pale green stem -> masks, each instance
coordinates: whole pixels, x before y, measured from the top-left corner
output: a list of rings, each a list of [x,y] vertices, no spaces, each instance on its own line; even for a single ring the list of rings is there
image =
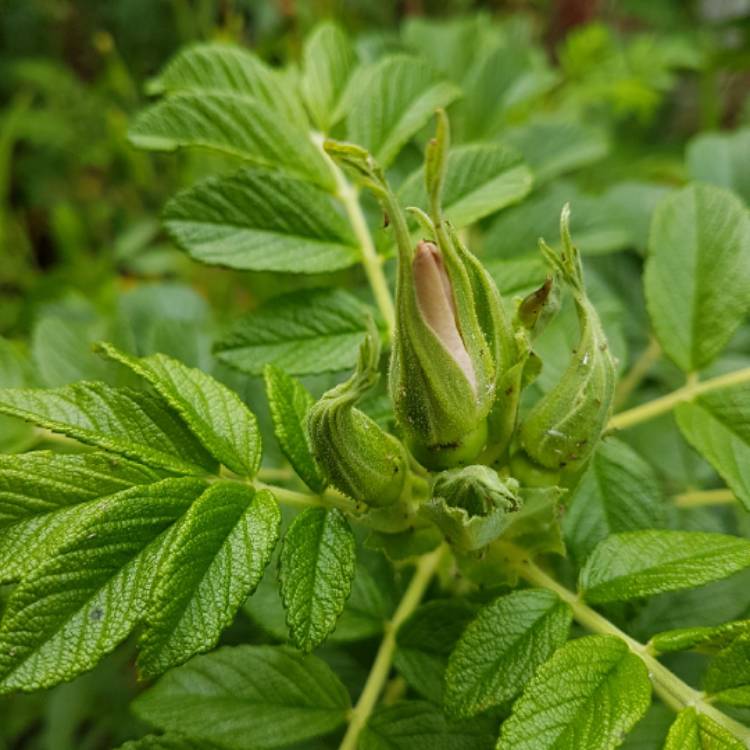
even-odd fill
[[[252,482],[253,486],[259,490],[265,489],[271,491],[278,501],[290,506],[300,508],[311,507],[322,507],[326,508],[335,507],[349,514],[356,514],[360,509],[357,503],[344,495],[330,490],[317,494],[293,490],[273,484],[269,484],[257,480]]]
[[[392,337],[395,327],[395,310],[389,287],[383,269],[383,258],[377,252],[358,198],[358,189],[348,181],[343,173],[323,147],[324,137],[318,133],[312,133],[311,138],[328,165],[336,185],[336,194],[342,203],[360,247],[362,264],[377,305],[386,324],[389,337]]]
[[[366,724],[377,702],[389,675],[396,646],[396,635],[399,628],[419,605],[445,553],[446,548],[442,546],[420,558],[412,578],[391,620],[385,627],[385,633],[369,673],[362,692],[356,705],[350,713],[348,729],[338,750],[356,750],[360,733]]]
[[[745,368],[701,382],[691,382],[667,395],[620,413],[612,417],[608,423],[607,430],[625,429],[654,418],[670,411],[677,405],[709,392],[750,382],[750,368]]]
[[[612,635],[622,639],[634,654],[642,660],[646,667],[655,692],[665,704],[677,712],[689,707],[710,718],[750,748],[750,729],[727,715],[710,704],[703,693],[697,691],[684,682],[654,657],[647,646],[633,639],[604,617],[584,603],[578,595],[561,585],[525,556],[522,551],[518,549],[518,556],[512,561],[520,576],[530,583],[554,592],[570,606],[574,617],[582,626],[594,633]]]
[[[660,358],[662,351],[660,346],[656,340],[652,338],[645,349],[629,371],[621,380],[618,385],[615,393],[614,402],[615,407],[617,408],[624,404],[630,395],[638,386],[656,362]]]
[[[734,493],[728,489],[718,489],[716,490],[690,491],[673,496],[672,500],[676,507],[685,508],[732,504],[737,499]]]
[[[274,467],[261,467],[258,472],[258,478],[263,481],[286,481],[294,478],[295,474],[291,467],[282,467],[278,468]]]

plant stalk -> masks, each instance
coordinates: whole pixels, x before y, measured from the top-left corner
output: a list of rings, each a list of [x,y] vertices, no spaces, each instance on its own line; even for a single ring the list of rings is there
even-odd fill
[[[396,636],[399,628],[414,611],[421,601],[431,580],[444,556],[446,548],[443,544],[435,550],[421,557],[418,562],[413,576],[391,620],[386,624],[384,635],[362,692],[356,705],[350,715],[349,726],[338,750],[356,750],[360,733],[366,724],[377,702],[389,675],[396,646]]]
[[[715,490],[699,490],[686,492],[673,496],[673,502],[676,507],[685,508],[699,507],[730,504],[736,502],[736,496],[730,489],[717,489]]]

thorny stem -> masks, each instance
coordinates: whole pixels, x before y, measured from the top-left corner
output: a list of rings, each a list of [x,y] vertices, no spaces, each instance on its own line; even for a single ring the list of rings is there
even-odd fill
[[[699,490],[686,492],[673,496],[672,500],[675,506],[681,508],[687,508],[708,506],[715,505],[726,505],[736,502],[736,495],[730,489],[717,489],[715,490]]]
[[[705,393],[741,384],[750,382],[750,368],[744,368],[739,370],[701,382],[691,382],[669,394],[615,415],[610,420],[607,427],[609,431],[628,428],[656,417],[670,411],[679,404],[690,400]]]
[[[386,324],[389,337],[392,337],[395,326],[395,310],[389,287],[383,269],[383,258],[377,252],[358,199],[358,191],[348,180],[323,147],[323,136],[317,133],[312,133],[311,138],[328,165],[336,185],[336,194],[341,201],[360,246],[362,264],[377,305]]]
[[[413,576],[390,622],[386,623],[384,635],[369,673],[363,690],[356,705],[350,713],[348,729],[338,750],[356,750],[360,733],[366,724],[377,702],[389,675],[396,645],[396,635],[400,626],[414,611],[421,601],[432,578],[441,562],[447,548],[442,546],[420,558]]]
[[[621,380],[618,385],[615,393],[614,402],[616,408],[622,406],[648,373],[652,367],[660,357],[662,352],[661,348],[656,339],[652,338],[645,349],[629,371]]]
[[[576,621],[594,633],[612,635],[621,638],[634,654],[642,660],[646,667],[655,692],[666,705],[678,712],[685,708],[690,707],[710,718],[750,748],[750,728],[736,721],[709,703],[705,695],[689,686],[654,657],[648,646],[633,639],[604,617],[584,603],[578,595],[561,585],[530,560],[522,550],[513,547],[511,562],[521,577],[528,582],[553,592],[569,605]]]

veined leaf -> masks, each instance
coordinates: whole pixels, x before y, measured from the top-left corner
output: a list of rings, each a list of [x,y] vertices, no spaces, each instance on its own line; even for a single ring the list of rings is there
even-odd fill
[[[675,414],[679,427],[688,442],[710,462],[746,508],[750,510],[750,387],[746,384],[704,394],[692,402],[678,405]]]
[[[367,149],[384,168],[389,166],[409,139],[431,118],[436,108],[445,107],[460,95],[460,89],[454,85],[438,78],[427,63],[419,58],[406,55],[392,55],[378,61],[369,72],[365,85],[361,86],[347,119],[347,139]]]
[[[524,590],[502,596],[483,608],[465,630],[450,657],[446,672],[445,705],[452,714],[462,717],[470,717],[511,700],[521,691],[538,666],[543,664],[567,638],[572,616],[569,607],[554,594],[545,590]]]
[[[746,746],[709,717],[690,707],[682,710],[671,727],[664,746],[664,750],[746,750]]]
[[[345,33],[334,23],[327,21],[319,24],[305,39],[303,50],[303,71],[300,81],[300,88],[304,102],[316,126],[323,132],[327,132],[339,121],[341,114],[338,106],[349,79],[357,63],[355,51]]]
[[[662,492],[654,470],[632,448],[618,440],[607,439],[599,444],[594,455],[567,502],[562,524],[568,548],[581,564],[598,543],[613,533],[658,527],[663,525],[664,517]]]
[[[451,150],[447,159],[443,204],[446,217],[458,228],[471,224],[521,199],[529,193],[533,181],[532,174],[517,152],[495,143],[462,145]],[[404,183],[399,191],[399,198],[402,204],[428,208],[424,179],[424,167],[412,174]]]
[[[204,93],[181,93],[159,102],[138,115],[129,131],[129,138],[135,146],[146,149],[171,151],[182,147],[203,147],[265,166],[283,169],[327,188],[332,188],[331,173],[320,153],[304,132],[296,128],[282,117],[252,97],[225,93]]]
[[[495,731],[494,722],[480,720],[452,722],[433,704],[420,701],[403,701],[392,705],[382,707],[374,712],[361,734],[358,746],[360,750],[490,750],[494,747]]]
[[[165,401],[179,414],[201,443],[220,462],[239,475],[252,477],[257,473],[261,457],[261,439],[256,419],[236,393],[201,370],[189,367],[178,360],[162,354],[156,354],[141,358],[131,356],[106,343],[99,345],[99,350],[109,358],[120,363],[148,381]]]
[[[709,183],[733,190],[743,198],[750,205],[750,128],[744,128],[728,133],[701,133],[689,142],[686,152],[687,167],[692,177],[696,180]]]
[[[444,675],[449,657],[457,641],[476,613],[476,607],[463,600],[433,600],[419,607],[400,627],[397,634],[397,649],[394,655],[394,665],[398,671],[415,690],[438,705],[443,705]]]
[[[692,184],[665,197],[656,208],[652,222],[648,257],[644,279],[647,305],[656,336],[665,352],[683,371],[690,372],[707,367],[724,348],[750,309],[750,217],[745,206],[730,192],[710,185]]]
[[[0,692],[37,689],[65,681],[93,667],[99,659],[126,637],[143,613],[173,524],[205,488],[205,483],[196,479],[169,479],[144,487],[136,487],[100,501],[88,511],[86,521],[75,528],[70,538],[16,587],[8,602],[0,627]]]
[[[216,346],[217,357],[226,364],[251,374],[260,375],[266,364],[273,364],[291,374],[298,375],[342,370],[350,367],[355,363],[359,347],[366,333],[366,308],[346,291],[335,289],[320,289],[297,292],[274,299],[266,306],[238,321],[234,327]]]
[[[228,43],[197,43],[184,48],[173,57],[159,74],[148,82],[147,91],[151,94],[169,94],[192,92],[213,94],[221,92],[246,95],[252,97],[270,109],[275,110],[288,121],[306,126],[307,119],[284,75],[270,67],[251,51]]]
[[[305,656],[287,647],[257,646],[224,647],[210,654],[197,657],[187,664],[172,670],[133,703],[134,712],[145,721],[162,728],[219,743],[223,747],[268,750],[329,733],[344,723],[350,704],[348,693],[337,677],[324,662],[314,656]]]
[[[360,253],[349,225],[335,206],[331,196],[317,186],[281,173],[257,169],[246,169],[231,176],[211,178],[179,194],[168,203],[164,213],[165,225],[176,242],[198,261],[247,270],[301,273],[317,273],[333,271],[352,265],[360,259]]]
[[[283,452],[301,479],[315,492],[323,492],[327,483],[313,456],[306,427],[307,414],[315,399],[300,382],[273,365],[268,365],[263,369],[267,395],[274,427],[274,431]]]
[[[27,574],[44,558],[49,549],[70,533],[81,516],[80,505],[98,498],[112,495],[136,485],[150,484],[161,479],[159,474],[148,468],[115,456],[97,452],[70,454],[37,451],[18,455],[0,455],[0,581],[4,582],[17,579]]]
[[[320,645],[335,627],[350,594],[355,571],[356,555],[355,540],[347,519],[339,509],[308,508],[297,516],[286,533],[280,557],[280,575],[282,599],[287,613],[287,622],[293,641],[303,651],[308,652]]]
[[[610,635],[592,635],[572,641],[561,648],[536,673],[513,708],[512,716],[503,724],[497,750],[612,750],[621,744],[623,737],[646,712],[650,704],[651,690],[647,669],[639,657],[632,653],[622,640]]]
[[[222,750],[220,746],[210,743],[203,739],[199,740],[189,738],[176,734],[166,734],[164,735],[148,735],[137,740],[130,741],[118,747],[117,750]]]
[[[750,620],[741,620],[726,623],[716,626],[689,627],[675,629],[658,633],[651,638],[650,644],[657,652],[662,653],[691,650],[707,654],[714,654],[730,645],[737,638],[742,635],[750,634]]]
[[[745,633],[734,640],[712,660],[704,676],[703,683],[704,690],[712,695],[714,699],[731,705],[750,706],[750,634]]]
[[[662,530],[644,530],[613,535],[599,544],[587,561],[579,577],[579,588],[587,601],[595,603],[630,600],[663,592],[693,587],[724,578],[750,566],[750,541],[725,534],[700,532]]]
[[[158,399],[146,393],[114,388],[97,382],[82,382],[55,389],[8,389],[0,391],[0,413],[16,416],[51,430],[114,453],[118,453],[154,466],[185,474],[202,474],[215,468],[215,462],[176,415]]]
[[[194,503],[176,528],[170,549],[162,561],[146,616],[146,629],[140,643],[139,667],[146,676],[155,676],[199,653],[215,646],[223,629],[230,624],[240,606],[260,581],[278,539],[280,522],[279,508],[270,492],[264,490],[256,493],[248,486],[234,482],[222,482],[213,485]]]

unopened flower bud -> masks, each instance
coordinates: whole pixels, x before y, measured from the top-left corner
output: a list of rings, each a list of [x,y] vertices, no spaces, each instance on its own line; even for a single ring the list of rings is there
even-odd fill
[[[332,485],[354,499],[375,507],[389,506],[403,497],[408,488],[409,460],[405,449],[398,439],[382,430],[376,422],[355,406],[363,394],[374,385],[378,377],[377,369],[379,350],[376,332],[370,332],[362,344],[356,370],[350,379],[328,391],[310,410],[307,425],[314,456]]]

